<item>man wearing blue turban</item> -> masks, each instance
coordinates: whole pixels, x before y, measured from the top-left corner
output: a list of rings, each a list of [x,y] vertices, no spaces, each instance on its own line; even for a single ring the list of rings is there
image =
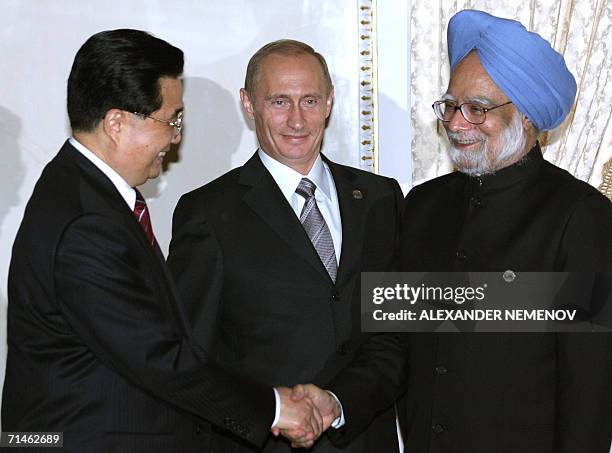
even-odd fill
[[[448,39],[451,76],[447,91],[433,106],[437,118],[442,122],[451,145],[450,155],[457,171],[414,187],[406,198],[402,234],[402,271],[546,272],[612,271],[612,203],[590,186],[543,159],[537,139],[539,132],[559,126],[572,108],[577,86],[563,59],[546,41],[516,21],[498,18],[480,11],[467,10],[457,13],[448,24]],[[341,402],[346,424],[334,433],[337,442],[345,442],[366,426],[376,413],[407,391],[397,409],[403,428],[406,453],[578,453],[608,453],[612,423],[612,350],[610,334],[568,333],[491,334],[449,333],[445,334],[387,334],[374,337],[329,387]],[[336,416],[340,408],[328,394],[308,385],[295,391],[313,398],[324,415],[332,410]]]

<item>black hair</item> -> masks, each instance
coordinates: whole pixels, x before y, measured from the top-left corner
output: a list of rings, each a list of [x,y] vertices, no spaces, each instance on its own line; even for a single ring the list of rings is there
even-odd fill
[[[170,44],[143,31],[128,29],[120,29],[100,32],[90,37],[77,52],[68,80],[67,95],[67,107],[72,131],[90,132],[98,125],[108,110],[115,108],[138,113],[149,114],[159,109],[163,102],[160,91],[159,78],[164,77],[178,77],[182,74],[184,61],[183,52]]]

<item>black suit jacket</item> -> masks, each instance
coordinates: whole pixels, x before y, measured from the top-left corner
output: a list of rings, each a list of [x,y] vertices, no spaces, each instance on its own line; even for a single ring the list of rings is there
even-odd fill
[[[8,357],[2,405],[3,431],[64,431],[64,451],[77,453],[90,452],[160,453],[201,451],[206,448],[206,439],[201,439],[201,417],[222,426],[248,441],[260,444],[267,435],[274,414],[274,397],[271,389],[239,379],[226,372],[191,343],[183,308],[179,302],[169,273],[159,250],[152,249],[133,214],[107,177],[67,142],[55,158],[47,165],[35,187],[14,244],[9,275],[8,331]]]
[[[175,209],[172,240],[168,261],[186,303],[196,341],[214,353],[216,359],[230,370],[268,385],[291,385],[304,382],[315,382],[323,386],[352,357],[357,344],[361,341],[359,292],[360,271],[385,271],[394,265],[402,193],[396,181],[327,161],[336,185],[342,224],[342,248],[336,284],[331,280],[297,217],[271,175],[256,154],[245,165],[182,197]],[[392,451],[397,442],[393,408],[379,418],[369,432],[385,451]],[[264,451],[289,451],[288,444],[284,440],[271,438]],[[223,452],[242,451],[241,443],[228,440],[226,432],[219,448]],[[373,451],[366,447],[367,439],[360,438],[347,451]],[[314,451],[336,451],[324,438],[315,446]]]
[[[368,411],[385,404],[407,389],[401,415],[407,453],[515,453],[609,453],[612,422],[612,346],[610,334],[555,333],[513,334],[471,333],[416,334],[381,335],[372,339],[352,365],[337,377],[331,387],[340,397],[349,421],[344,429],[334,433],[337,441],[348,440],[371,416]],[[402,269],[406,271],[506,271],[589,271],[612,272],[612,206],[608,200],[591,187],[544,160],[537,145],[524,161],[485,178],[473,178],[456,173],[437,178],[413,189],[406,198],[402,234]],[[355,376],[360,376],[370,384],[356,386]]]

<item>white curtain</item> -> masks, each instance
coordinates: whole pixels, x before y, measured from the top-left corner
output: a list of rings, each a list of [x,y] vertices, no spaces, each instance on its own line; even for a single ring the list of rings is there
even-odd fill
[[[479,9],[501,17],[519,20],[531,31],[537,32],[565,57],[568,67],[575,77],[578,85],[577,99],[565,122],[555,130],[540,137],[546,159],[567,170],[578,178],[598,187],[602,182],[604,164],[612,158],[612,137],[610,121],[612,114],[612,41],[611,36],[612,8],[608,0],[430,0],[414,0],[412,4],[411,23],[411,101],[413,179],[416,184],[453,170],[445,152],[447,144],[443,130],[437,126],[431,105],[446,89],[449,77],[449,68],[446,43],[446,30],[449,19],[461,9]]]

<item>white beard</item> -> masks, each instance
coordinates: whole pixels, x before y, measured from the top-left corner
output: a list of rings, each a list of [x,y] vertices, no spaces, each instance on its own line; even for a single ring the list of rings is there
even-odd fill
[[[487,139],[481,134],[477,132],[453,132],[446,130],[447,135],[451,144],[449,152],[451,160],[458,171],[473,176],[491,174],[507,165],[507,162],[513,162],[518,160],[518,156],[522,154],[524,148],[526,143],[526,135],[522,122],[520,113],[516,111],[510,123],[501,133],[500,141],[502,146],[498,149],[489,149]],[[468,152],[457,149],[454,145],[455,142],[464,143],[472,143],[478,141],[482,142],[480,149]]]

